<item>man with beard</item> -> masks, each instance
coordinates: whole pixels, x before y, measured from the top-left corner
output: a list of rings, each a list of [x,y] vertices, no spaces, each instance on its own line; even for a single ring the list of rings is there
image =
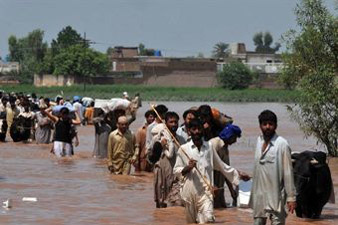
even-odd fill
[[[197,113],[196,110],[192,109],[187,109],[183,114],[184,123],[179,127],[176,133],[184,138],[186,143],[189,139],[188,128],[188,124],[189,124],[191,120],[197,117]]]
[[[254,225],[265,225],[267,221],[267,217],[271,219],[271,224],[285,224],[285,219],[286,215],[285,208],[285,203],[292,214],[296,206],[295,191],[290,147],[284,138],[276,134],[277,122],[277,117],[271,110],[265,110],[258,116],[261,131],[263,135],[258,137],[255,154],[255,159],[252,191],[251,189],[250,204],[253,207]]]
[[[155,163],[154,170],[154,198],[157,208],[162,208],[166,207],[168,202],[172,206],[177,205],[181,205],[179,193],[179,188],[178,181],[177,177],[173,173],[173,168],[175,164],[176,160],[176,154],[179,147],[172,137],[175,137],[179,144],[185,143],[184,138],[176,134],[178,127],[179,116],[174,112],[167,112],[165,116],[165,126],[169,129],[163,129],[154,137],[154,141],[160,142],[162,147],[162,153],[159,160]]]
[[[203,136],[203,123],[198,119],[192,119],[189,125],[189,130],[191,137],[190,141],[180,147],[177,154],[176,163],[174,167],[174,173],[181,178],[183,184],[180,193],[185,206],[186,217],[187,223],[197,223],[202,224],[215,221],[213,210],[213,193],[215,190],[211,185],[213,182],[213,171],[216,170],[220,171],[233,185],[238,185],[240,179],[247,180],[250,178],[247,174],[240,172],[224,163],[219,157],[211,142],[204,141]]]

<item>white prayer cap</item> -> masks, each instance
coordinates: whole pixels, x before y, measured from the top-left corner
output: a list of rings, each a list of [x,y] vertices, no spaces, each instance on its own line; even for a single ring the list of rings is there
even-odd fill
[[[127,92],[123,92],[123,96],[125,97],[129,97],[128,93]]]

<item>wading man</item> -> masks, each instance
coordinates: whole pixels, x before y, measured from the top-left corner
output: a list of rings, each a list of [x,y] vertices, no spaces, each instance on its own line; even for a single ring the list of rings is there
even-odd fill
[[[129,129],[129,125],[128,120],[126,116],[120,116],[117,121],[117,129],[110,133],[108,140],[108,168],[111,173],[118,174],[129,175],[130,173],[131,165],[136,162],[139,152],[139,147],[136,141],[134,136]]]
[[[140,150],[139,157],[135,165],[135,171],[144,171],[151,172],[151,167],[147,161],[146,156],[146,134],[147,128],[155,119],[156,115],[154,111],[152,110],[148,110],[145,114],[145,124],[137,130],[136,136],[136,140],[139,145]]]
[[[181,201],[179,191],[179,183],[177,178],[173,172],[173,168],[175,164],[177,151],[179,147],[177,143],[174,141],[173,136],[178,141],[179,145],[184,144],[185,142],[184,138],[176,134],[178,126],[179,116],[174,112],[167,112],[165,116],[165,124],[168,129],[162,130],[159,134],[154,137],[156,141],[161,143],[162,147],[162,153],[159,160],[155,163],[154,170],[154,198],[157,208],[163,208],[167,206],[167,202],[171,206],[181,206]]]
[[[288,209],[292,214],[295,209],[296,205],[295,191],[293,173],[291,158],[291,150],[286,140],[282,137],[276,134],[277,122],[277,117],[271,110],[265,110],[258,116],[262,136],[258,137],[255,154],[255,158],[253,180],[253,184],[251,194],[250,203],[253,209],[254,223],[256,225],[265,225],[268,217],[271,221],[271,224],[285,224],[286,213],[285,208],[285,204],[287,204]]]
[[[241,130],[237,125],[228,124],[221,132],[218,137],[212,138],[210,141],[212,144],[221,160],[228,165],[230,165],[230,160],[228,147],[236,142],[237,138],[241,138]],[[233,206],[237,206],[237,197],[238,195],[233,186],[220,172],[215,170],[214,173],[214,183],[215,187],[222,188],[224,187],[224,183],[226,182],[233,200]],[[214,208],[227,208],[224,195],[224,189],[220,189],[216,194],[215,192],[214,201]]]
[[[202,224],[215,221],[213,209],[213,195],[214,189],[211,185],[213,184],[213,171],[216,170],[220,171],[227,179],[235,185],[238,185],[240,178],[247,180],[249,176],[236,170],[222,162],[217,153],[210,142],[203,141],[203,123],[198,119],[193,119],[189,125],[189,130],[191,137],[190,141],[179,148],[174,169],[175,174],[181,177],[183,184],[180,193],[185,206],[186,218],[188,223],[197,223]],[[199,170],[204,178],[201,177],[197,170]]]

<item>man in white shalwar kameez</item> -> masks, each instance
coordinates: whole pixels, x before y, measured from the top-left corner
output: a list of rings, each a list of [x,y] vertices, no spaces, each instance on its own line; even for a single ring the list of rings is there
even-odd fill
[[[290,148],[287,142],[283,137],[279,136],[275,133],[277,126],[277,117],[271,110],[264,110],[259,116],[260,127],[263,134],[262,136],[258,137],[255,155],[255,159],[253,179],[253,184],[251,194],[250,203],[253,209],[254,223],[256,225],[265,225],[268,217],[270,219],[272,225],[281,224],[285,224],[286,213],[285,208],[286,203],[290,213],[291,211],[292,214],[296,206],[296,202],[294,182]]]
[[[181,196],[184,202],[186,214],[187,223],[197,223],[202,224],[215,221],[213,209],[213,189],[212,185],[213,183],[213,170],[218,170],[231,182],[235,185],[238,185],[240,177],[243,179],[249,179],[247,175],[240,173],[235,169],[222,162],[217,153],[210,142],[205,142],[203,139],[203,130],[201,120],[195,119],[190,122],[189,129],[191,136],[191,140],[179,148],[174,169],[175,174],[181,177],[182,181]],[[201,172],[205,179],[205,180],[199,175],[196,169],[197,169]],[[188,158],[185,153],[189,156],[190,160]]]

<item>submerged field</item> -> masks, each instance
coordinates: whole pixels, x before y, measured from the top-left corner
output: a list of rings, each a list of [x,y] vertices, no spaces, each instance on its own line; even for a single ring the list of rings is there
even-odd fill
[[[293,90],[271,89],[255,89],[233,90],[226,90],[222,88],[210,88],[178,87],[159,87],[140,85],[86,85],[85,91],[83,85],[76,85],[69,87],[36,87],[32,85],[22,85],[6,86],[0,86],[0,89],[4,90],[7,92],[23,92],[27,94],[35,93],[39,96],[41,95],[45,97],[54,97],[59,94],[69,98],[75,95],[86,96],[96,98],[106,98],[121,97],[123,92],[127,91],[132,98],[136,93],[140,93],[142,99],[149,101],[208,101],[231,102],[294,102],[300,92]]]

